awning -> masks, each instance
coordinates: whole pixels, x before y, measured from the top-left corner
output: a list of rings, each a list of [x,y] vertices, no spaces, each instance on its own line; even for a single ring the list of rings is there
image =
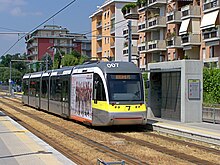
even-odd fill
[[[190,19],[185,19],[187,20],[183,20],[180,27],[179,34],[180,35],[186,34],[187,32],[188,26],[189,28]]]
[[[204,15],[202,19],[200,28],[201,30],[209,28],[215,27],[215,23],[219,12],[219,10],[212,12]]]

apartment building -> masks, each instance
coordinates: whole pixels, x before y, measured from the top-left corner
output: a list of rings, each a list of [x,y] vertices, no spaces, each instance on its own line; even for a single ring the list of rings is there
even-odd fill
[[[127,3],[136,2],[136,0],[107,0],[90,16],[92,23],[92,57],[97,58],[107,58],[111,60],[122,61],[128,61],[128,51],[127,42],[125,38],[123,36],[127,37],[126,36],[127,30],[126,32],[127,23],[121,11],[122,7]],[[132,60],[137,61],[136,56],[137,58],[137,51],[136,54],[133,54]],[[134,22],[133,25],[135,24]]]
[[[66,53],[66,54],[71,53],[74,49],[83,55],[91,56],[91,41],[87,39],[87,37],[83,34],[74,33],[70,33],[68,29],[60,26],[52,25],[45,25],[42,29],[38,29],[31,33],[31,34],[27,35],[25,39],[26,41],[27,56],[29,60],[40,60],[47,54],[48,54],[53,58],[56,51],[62,51]]]
[[[219,68],[220,55],[218,54],[220,46],[219,39],[219,0],[173,0],[136,0],[136,7],[127,7],[128,12],[124,15],[125,19],[130,13],[130,19],[134,15],[138,14],[138,25],[137,27],[139,36],[137,53],[139,54],[140,66],[143,70],[147,68],[147,64],[153,62],[187,59],[192,59],[203,60],[205,65],[212,63]]]

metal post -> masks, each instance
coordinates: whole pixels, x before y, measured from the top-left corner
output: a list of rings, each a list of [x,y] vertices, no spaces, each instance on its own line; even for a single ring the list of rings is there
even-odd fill
[[[11,80],[11,71],[12,73],[11,69],[12,71],[11,60],[10,63],[10,71],[9,84],[9,91],[10,95],[12,95],[12,91]]]
[[[46,72],[48,69],[48,53],[46,53]]]
[[[131,20],[128,20],[128,61],[131,62],[131,58],[132,54],[131,50],[132,46],[132,35],[131,24]]]

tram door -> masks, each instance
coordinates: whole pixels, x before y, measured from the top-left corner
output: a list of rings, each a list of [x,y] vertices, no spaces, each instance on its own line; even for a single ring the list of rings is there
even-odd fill
[[[69,94],[70,90],[68,90],[69,88],[69,79],[65,78],[67,79],[63,79],[62,82],[62,89],[61,96],[62,100],[61,101],[61,105],[62,115],[67,116],[69,116]]]

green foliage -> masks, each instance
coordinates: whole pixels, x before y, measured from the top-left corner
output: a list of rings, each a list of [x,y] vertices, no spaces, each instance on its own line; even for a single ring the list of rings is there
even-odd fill
[[[145,4],[147,1],[148,0],[137,0],[137,5]]]
[[[220,69],[216,69],[212,68],[213,69],[204,68],[203,71],[203,98],[205,103],[216,104],[220,104]]]
[[[64,52],[60,52],[62,53],[62,57],[63,58],[59,59],[61,57],[60,56],[59,54],[55,54],[53,66],[54,69],[58,68],[58,66],[59,60],[61,60],[61,65],[64,66],[73,66],[81,64],[88,60],[88,57],[84,55],[81,55],[79,52],[75,51],[74,51],[70,54],[65,54],[64,56]]]
[[[8,67],[0,67],[0,81],[1,81],[7,84],[9,79],[10,79],[10,68]],[[21,79],[23,75],[21,72],[16,69],[12,68],[11,73],[12,80],[16,82],[17,84],[21,84]]]
[[[127,4],[124,6],[123,7],[121,10],[123,14],[124,13],[125,15],[126,10],[133,8],[134,8],[138,5],[135,3],[130,3],[128,4]]]

